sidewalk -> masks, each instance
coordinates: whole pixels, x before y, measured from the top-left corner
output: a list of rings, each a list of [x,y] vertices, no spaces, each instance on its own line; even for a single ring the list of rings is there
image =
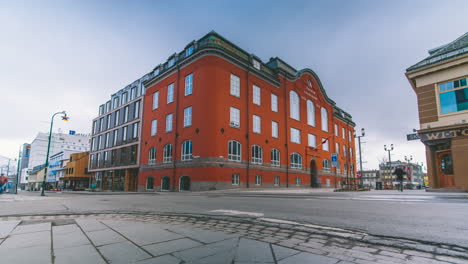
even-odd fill
[[[173,215],[134,214],[121,214],[60,215],[0,217],[0,255],[3,263],[90,263],[136,263],[143,264],[152,263],[163,264],[202,263],[222,264],[271,263],[287,264],[298,263],[323,263],[338,264],[359,263],[363,264],[378,263],[468,263],[468,254],[466,249],[450,245],[432,245],[399,239],[379,238],[341,229],[310,225],[297,225],[297,223],[264,218],[252,219],[224,217]]]

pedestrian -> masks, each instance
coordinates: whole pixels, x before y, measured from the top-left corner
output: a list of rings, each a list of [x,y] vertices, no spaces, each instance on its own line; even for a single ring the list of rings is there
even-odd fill
[[[404,170],[403,170],[401,166],[398,166],[393,173],[393,175],[394,175],[398,176],[396,177],[400,184],[399,185],[400,191],[403,192],[403,175],[406,174]]]
[[[8,182],[8,178],[6,177],[2,174],[1,176],[0,174],[0,194],[4,192],[5,192],[7,183]]]

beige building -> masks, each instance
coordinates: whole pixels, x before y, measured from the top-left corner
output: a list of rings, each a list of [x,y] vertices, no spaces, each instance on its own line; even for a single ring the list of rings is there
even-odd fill
[[[462,36],[446,45],[429,50],[429,56],[423,60],[407,69],[406,75],[417,96],[420,124],[419,135],[426,148],[427,167],[430,187],[436,189],[455,189],[468,191],[468,32]]]

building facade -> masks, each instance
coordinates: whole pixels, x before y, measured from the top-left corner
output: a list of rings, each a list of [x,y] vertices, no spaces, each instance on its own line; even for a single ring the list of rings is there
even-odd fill
[[[468,191],[468,134],[468,32],[462,36],[446,45],[429,50],[429,56],[406,70],[406,75],[417,96],[419,113],[420,127],[418,133],[426,148],[427,169],[430,187],[436,189],[451,189]]]
[[[368,187],[374,189],[381,189],[382,183],[381,185],[380,171],[378,170],[366,170],[361,172],[362,182],[363,186]]]
[[[25,143],[20,146],[19,160],[19,171],[18,169],[19,176],[18,174],[19,183],[18,188],[25,189],[27,185],[28,173],[27,175],[30,152],[30,148],[31,148],[30,144],[26,143]]]
[[[417,163],[404,162],[397,160],[390,163],[388,162],[379,164],[380,181],[383,189],[395,189],[401,183],[396,179],[396,175],[393,175],[393,173],[397,167],[402,167],[406,173],[403,177],[403,185],[407,188],[412,189],[421,188],[425,186],[424,181],[424,177],[423,166]]]
[[[199,40],[189,43],[184,50],[169,57],[167,61],[154,69],[144,83],[145,89],[141,138],[140,172],[138,183],[138,191],[183,190],[208,190],[238,188],[295,187],[335,186],[356,181],[354,168],[355,160],[354,123],[351,116],[336,106],[335,102],[328,97],[317,75],[310,69],[297,70],[278,58],[272,58],[266,64],[254,55],[246,52],[212,31]],[[331,155],[335,151],[338,155],[337,168],[331,167]]]
[[[89,152],[83,152],[79,153],[71,154],[69,160],[65,166],[64,175],[60,179],[61,182],[63,182],[63,189],[80,190],[84,190],[90,187],[90,179],[92,174],[88,172],[89,158]]]
[[[103,104],[99,108],[99,116],[93,119],[92,128],[91,150],[89,157],[89,172],[93,175],[92,182],[99,190],[126,191],[136,191],[140,161],[140,157],[141,121],[144,90],[142,82],[150,77],[146,75],[137,80],[123,89],[112,95],[110,100]]]

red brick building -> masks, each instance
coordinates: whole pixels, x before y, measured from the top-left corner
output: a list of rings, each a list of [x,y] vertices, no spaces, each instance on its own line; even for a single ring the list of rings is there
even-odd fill
[[[264,64],[258,57],[246,52],[212,31],[199,40],[191,43],[181,52],[170,57],[167,62],[155,68],[150,77],[144,84],[146,90],[144,99],[141,136],[140,171],[138,178],[138,191],[181,190],[207,190],[237,188],[332,186],[341,184],[348,178],[354,178],[355,151],[354,132],[355,125],[350,115],[341,110],[327,95],[317,75],[310,69],[296,70],[277,57]],[[338,153],[338,168],[331,167],[332,152]]]

